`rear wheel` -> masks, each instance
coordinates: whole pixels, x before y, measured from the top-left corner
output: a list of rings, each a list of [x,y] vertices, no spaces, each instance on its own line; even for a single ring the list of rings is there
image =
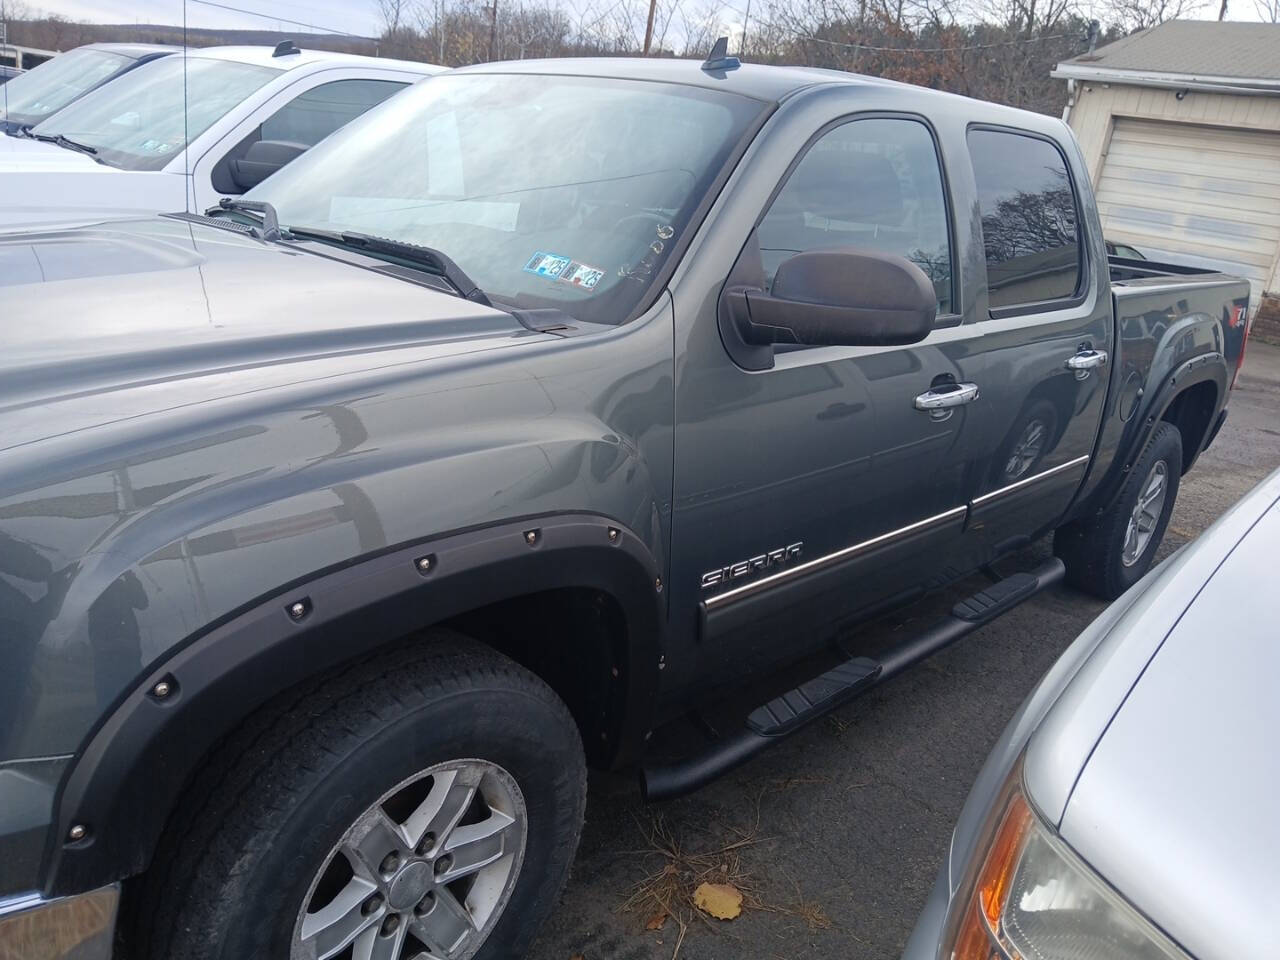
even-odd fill
[[[1151,566],[1166,529],[1178,491],[1182,464],[1181,432],[1172,424],[1162,421],[1155,428],[1142,455],[1134,465],[1114,502],[1101,513],[1069,523],[1055,531],[1054,551],[1066,564],[1068,581],[1079,588],[1108,600],[1116,598],[1141,578]]]
[[[436,635],[419,646],[378,658],[315,685],[287,708],[260,713],[217,752],[167,831],[135,913],[140,957],[234,960],[257,957],[321,960],[469,960],[521,955],[560,893],[578,842],[585,798],[585,764],[578,732],[564,704],[537,678],[501,655],[453,635]]]

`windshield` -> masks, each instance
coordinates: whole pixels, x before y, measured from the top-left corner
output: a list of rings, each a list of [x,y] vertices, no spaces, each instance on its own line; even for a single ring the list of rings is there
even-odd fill
[[[522,308],[558,308],[583,321],[620,323],[643,305],[652,280],[689,226],[693,213],[764,104],[738,95],[672,84],[595,78],[476,74],[440,75],[406,90],[337,133],[245,195],[275,205],[282,225],[358,232],[434,247],[453,259],[491,298]]]
[[[60,109],[132,62],[131,58],[114,52],[89,48],[81,48],[58,55],[9,81],[0,93],[0,117],[23,125],[34,124]]]
[[[277,69],[225,60],[189,57],[174,55],[151,61],[88,94],[34,128],[35,135],[61,135],[97,150],[97,160],[129,170],[158,170],[231,109],[280,73]]]

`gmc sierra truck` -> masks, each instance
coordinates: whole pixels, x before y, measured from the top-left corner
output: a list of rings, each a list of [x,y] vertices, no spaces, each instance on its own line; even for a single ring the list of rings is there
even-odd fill
[[[487,959],[520,955],[555,902],[571,864],[583,819],[587,765],[636,768],[650,800],[688,791],[1062,579],[1104,597],[1118,596],[1151,565],[1183,476],[1220,428],[1247,339],[1248,283],[1138,260],[1109,262],[1087,171],[1069,129],[1055,119],[889,82],[827,71],[741,65],[719,46],[706,63],[659,60],[524,61],[449,72],[384,103],[244,196],[214,210],[0,235],[0,934],[11,957]],[[938,622],[874,656],[858,646],[852,625],[981,569],[994,580]],[[734,724],[674,755],[645,750],[658,726],[813,660],[823,669],[745,705]],[[1013,572],[1011,554],[1052,531],[1055,556]]]

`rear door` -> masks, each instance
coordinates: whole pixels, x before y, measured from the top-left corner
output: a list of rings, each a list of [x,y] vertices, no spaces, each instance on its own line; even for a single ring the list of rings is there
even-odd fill
[[[1070,504],[1088,468],[1107,394],[1113,335],[1112,309],[1104,249],[1078,150],[1067,153],[1051,138],[1011,128],[979,126],[968,129],[967,142],[980,213],[987,282],[986,317],[974,325],[982,331],[982,365],[977,377],[982,386],[983,452],[974,481],[968,528],[978,534],[987,558],[1008,551],[1055,524]]]

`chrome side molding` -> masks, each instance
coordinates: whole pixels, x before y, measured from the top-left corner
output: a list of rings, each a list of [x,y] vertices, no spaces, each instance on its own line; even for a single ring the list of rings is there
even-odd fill
[[[980,496],[971,501],[970,507],[977,507],[1040,481],[1078,466],[1086,464],[1090,459],[1090,455],[1083,455],[1065,463],[1041,472]]]
[[[855,556],[892,541],[963,516],[968,510],[968,506],[959,506],[900,528],[843,548],[716,595],[705,598],[703,602],[708,609],[713,609],[722,605]]]
[[[1083,455],[1067,462],[977,497],[966,505],[955,507],[935,515],[771,574],[703,599],[704,608],[711,610],[759,592],[782,584],[894,541],[966,515],[973,509],[1059,474],[1087,464],[1090,459],[1090,455]],[[712,586],[704,576],[703,587]],[[730,582],[727,578],[720,582]]]

